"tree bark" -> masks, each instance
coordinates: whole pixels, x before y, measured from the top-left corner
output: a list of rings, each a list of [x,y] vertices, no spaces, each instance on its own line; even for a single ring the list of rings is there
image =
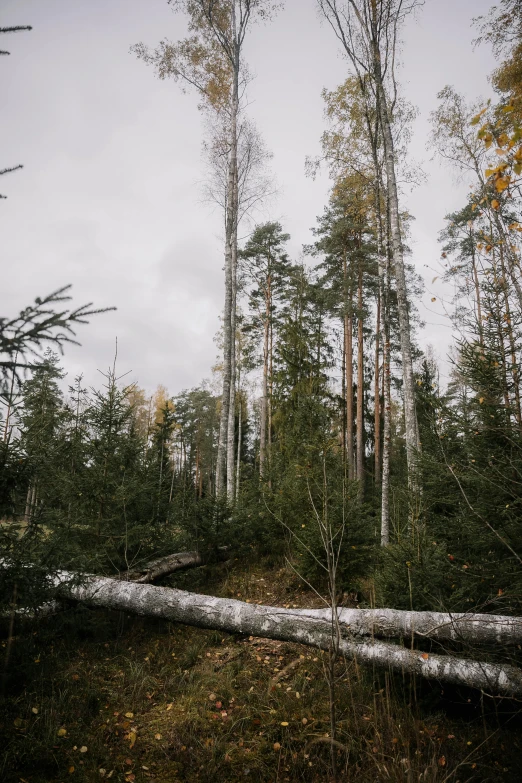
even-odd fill
[[[55,580],[59,597],[84,603],[93,606],[159,618],[198,627],[299,643],[326,650],[331,648],[331,610],[297,610],[248,604],[235,600],[202,595],[172,589],[115,580],[105,577],[87,576],[78,584],[77,574],[62,571]],[[348,658],[400,672],[412,673],[427,678],[482,689],[488,692],[508,696],[522,695],[522,671],[513,666],[495,664],[418,652],[397,645],[379,641],[361,641],[353,636],[363,626],[366,634],[379,629],[383,634],[398,633],[393,624],[400,618],[400,634],[420,633],[419,628],[424,628],[428,634],[441,638],[444,634],[471,635],[475,640],[481,628],[490,640],[522,639],[522,621],[515,618],[497,618],[485,615],[478,624],[473,616],[454,616],[435,613],[398,612],[394,610],[360,610],[340,609],[339,614],[339,653]]]
[[[507,273],[504,256],[504,250],[503,245],[500,245],[500,255],[502,274],[502,288],[504,297],[506,329],[510,348],[511,358],[511,373],[513,381],[515,400],[515,413],[518,425],[522,428],[522,413],[520,391],[519,366],[517,358],[516,344],[513,329],[511,309],[509,299],[509,293]]]
[[[363,320],[363,270],[362,259],[359,257],[358,270],[358,317],[357,321],[358,327],[357,333],[358,341],[357,366],[357,411],[356,418],[357,422],[356,429],[356,461],[358,485],[358,499],[361,503],[364,498],[364,343]]]
[[[208,557],[196,551],[189,551],[169,555],[149,562],[140,569],[123,573],[120,578],[126,581],[132,581],[139,584],[148,584],[162,577],[180,570],[184,570],[200,566],[208,562]]]
[[[234,456],[235,440],[234,436],[235,414],[235,342],[237,243],[238,205],[238,143],[239,83],[240,61],[240,47],[236,33],[235,7],[232,3],[234,53],[232,90],[230,108],[230,155],[228,167],[225,226],[225,300],[223,330],[224,346],[224,357],[222,403],[216,472],[216,496],[224,495],[225,487],[228,500],[233,502],[234,477]]]
[[[380,392],[380,346],[381,324],[381,292],[379,287],[377,302],[377,306],[375,336],[375,360],[374,383],[374,480],[376,485],[379,486],[381,482],[381,415]]]
[[[235,500],[235,447],[236,443],[235,434],[236,400],[236,317],[237,295],[237,224],[234,233],[232,255],[232,301],[230,317],[230,399],[228,412],[226,461],[227,467],[227,501],[232,505]],[[237,210],[236,212],[236,223],[237,221]]]
[[[239,378],[238,381],[238,391],[239,409],[238,426],[237,449],[236,469],[235,492],[236,503],[239,498],[240,483],[241,475],[241,457],[242,435],[242,400],[241,391],[239,387]]]
[[[346,296],[344,322],[346,389],[346,433],[348,476],[349,481],[354,480],[354,429],[353,402],[353,332],[352,309],[352,294],[351,285],[348,281],[347,261],[345,252],[343,261],[344,269],[344,277]],[[347,290],[350,285],[349,294]]]
[[[383,138],[387,184],[387,195],[389,206],[389,219],[395,275],[399,321],[399,331],[402,361],[406,451],[409,483],[413,491],[418,491],[420,487],[417,465],[417,460],[421,447],[416,412],[410,325],[402,240],[401,234],[397,185],[395,167],[395,151],[387,100],[382,79],[380,51],[375,43],[374,60],[375,79],[379,106],[379,113]]]
[[[269,361],[269,338],[270,316],[270,277],[268,277],[267,289],[265,293],[265,313],[264,330],[263,353],[263,367],[262,390],[260,417],[260,458],[259,467],[260,477],[262,478],[264,473],[266,454],[267,419],[268,409],[268,383]]]
[[[381,545],[386,547],[389,543],[389,496],[390,474],[391,428],[391,392],[390,349],[390,333],[388,316],[389,288],[388,272],[387,274],[380,264],[379,275],[379,286],[382,293],[382,324],[383,346],[383,444],[381,490]],[[389,268],[389,261],[385,265]]]

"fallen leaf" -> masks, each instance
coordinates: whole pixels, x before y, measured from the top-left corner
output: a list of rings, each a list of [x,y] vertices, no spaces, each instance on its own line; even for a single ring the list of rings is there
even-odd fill
[[[285,721],[282,721],[280,725],[285,727],[289,725],[289,723]]]
[[[446,761],[445,756],[441,756],[438,761],[438,765],[441,767],[445,767],[446,765]]]
[[[83,745],[85,746],[80,747],[80,753],[86,753],[88,750],[87,746]]]
[[[273,748],[275,751],[279,751],[281,748],[281,744],[279,742],[275,742],[277,743],[274,743]]]
[[[73,774],[75,770],[75,767],[74,766],[70,766],[68,770],[69,774]]]
[[[129,718],[133,718],[134,717],[134,713],[130,712],[126,712],[128,713],[125,713],[125,717]]]
[[[134,746],[137,738],[137,736],[135,732],[130,732],[128,736],[128,737],[130,744],[130,746],[131,750]]]
[[[421,657],[425,660],[428,660],[429,658],[429,654],[427,653],[423,653]]]
[[[57,736],[62,737],[66,735],[67,731],[66,729],[62,727],[57,732]]]
[[[39,711],[37,707],[33,707],[32,709],[32,713],[36,715],[37,713],[38,715],[38,711]]]
[[[156,740],[161,740],[162,736],[162,735],[158,733],[154,735]]]

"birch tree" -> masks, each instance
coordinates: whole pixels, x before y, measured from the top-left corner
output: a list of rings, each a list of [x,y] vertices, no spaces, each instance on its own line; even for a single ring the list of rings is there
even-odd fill
[[[168,0],[174,10],[185,12],[189,22],[189,36],[174,44],[164,39],[153,52],[141,43],[132,48],[139,58],[154,66],[160,79],[171,77],[181,82],[183,88],[194,88],[201,99],[201,107],[213,111],[226,130],[225,165],[226,174],[225,223],[225,297],[223,326],[224,348],[222,402],[216,472],[216,495],[222,495],[225,491],[230,502],[234,500],[235,408],[235,347],[237,280],[237,246],[240,190],[239,159],[240,118],[244,105],[245,90],[250,78],[243,54],[246,35],[254,22],[268,20],[277,7],[273,0]]]
[[[406,449],[409,481],[413,489],[419,489],[419,480],[416,462],[421,447],[415,407],[415,397],[409,312],[399,206],[396,164],[396,149],[392,130],[396,100],[395,59],[399,30],[406,16],[421,4],[420,0],[318,0],[320,10],[338,38],[363,90],[368,85],[374,95],[383,146],[389,214],[391,242],[398,302],[400,340],[402,360]]]

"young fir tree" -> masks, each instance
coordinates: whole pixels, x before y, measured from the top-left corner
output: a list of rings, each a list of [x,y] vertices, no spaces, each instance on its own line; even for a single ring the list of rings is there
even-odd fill
[[[49,349],[45,353],[43,360],[34,366],[32,377],[23,383],[22,394],[22,411],[20,415],[20,425],[21,431],[20,444],[26,459],[30,478],[27,490],[23,515],[25,523],[29,525],[41,519],[45,520],[56,506],[56,501],[60,493],[60,475],[63,468],[64,446],[63,430],[65,423],[65,413],[63,396],[58,383],[65,376],[59,365],[59,357]]]

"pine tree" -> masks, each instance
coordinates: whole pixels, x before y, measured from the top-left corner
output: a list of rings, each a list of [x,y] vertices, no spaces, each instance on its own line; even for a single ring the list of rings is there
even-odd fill
[[[291,268],[291,264],[284,247],[290,236],[282,231],[282,226],[278,223],[270,222],[257,227],[240,253],[241,270],[247,282],[250,286],[248,299],[249,317],[245,327],[249,333],[257,335],[262,345],[262,390],[260,410],[259,467],[260,477],[264,475],[266,462],[270,455],[272,435],[272,406],[274,359],[274,343],[277,339],[277,327],[282,303]]]

